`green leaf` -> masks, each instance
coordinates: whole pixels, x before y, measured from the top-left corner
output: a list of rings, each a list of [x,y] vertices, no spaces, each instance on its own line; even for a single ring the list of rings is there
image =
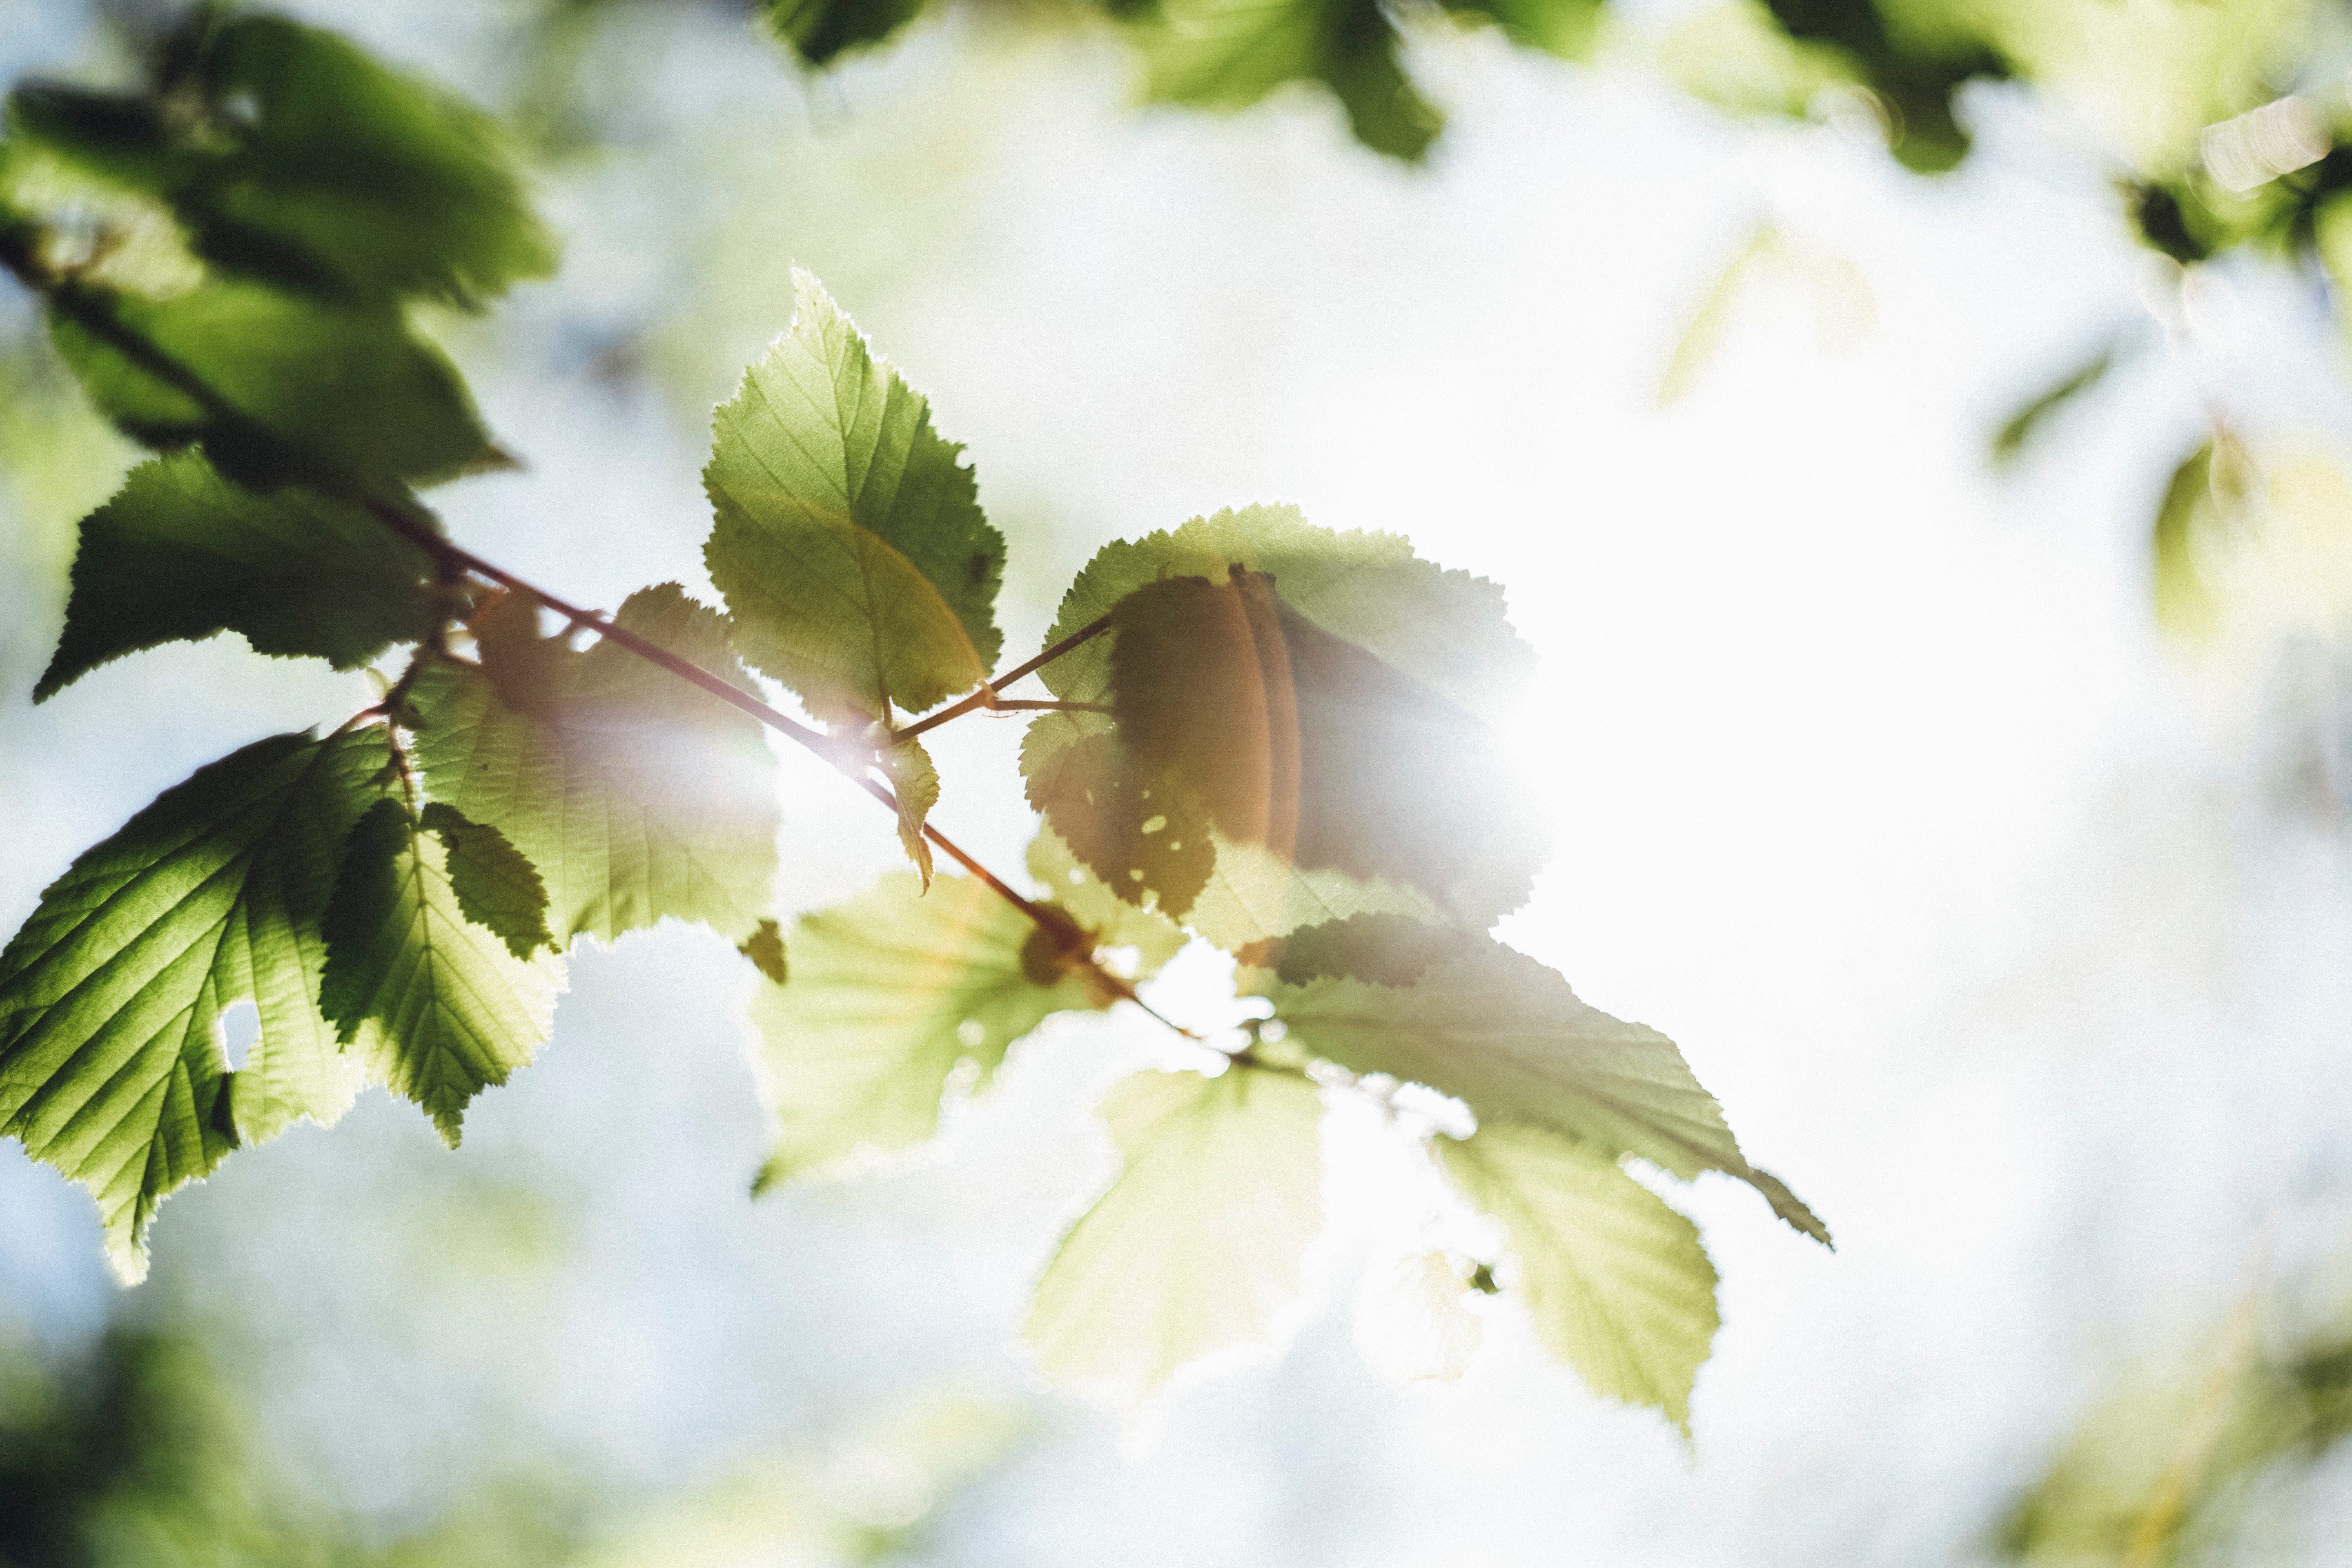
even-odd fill
[[[547,894],[535,868],[494,827],[473,823],[445,803],[432,802],[421,813],[421,826],[443,839],[447,877],[459,910],[467,920],[498,936],[516,959],[528,962],[540,950],[558,951],[546,924]]]
[[[778,922],[772,918],[761,921],[752,934],[739,945],[739,951],[766,977],[780,986],[789,983],[789,969],[787,954]]]
[[[1483,16],[1507,30],[1516,41],[1527,42],[1567,60],[1590,64],[1594,54],[1603,11],[1602,0],[1440,0],[1445,10],[1459,16]]]
[[[2025,446],[2049,419],[2097,385],[2112,368],[2123,344],[2120,339],[2106,345],[2095,356],[2020,408],[1992,438],[1990,454],[1994,462],[2004,467],[2014,462]]]
[[[2171,476],[2153,528],[2153,589],[2158,622],[2170,632],[2193,638],[2207,637],[2221,624],[2221,609],[2210,564],[2228,548],[2245,503],[2259,482],[2250,458],[2236,439],[2221,434],[2191,454]]]
[[[383,730],[371,726],[318,739],[294,733],[261,741],[208,766],[163,795],[59,878],[0,956],[0,1127],[97,1197],[114,1271],[131,1281],[145,1274],[145,1231],[163,1198],[182,1184],[208,1173],[234,1146],[271,1137],[301,1116],[331,1123],[349,1105],[362,1080],[362,1063],[343,1054],[314,1002],[325,956],[319,927],[345,834],[382,790],[391,755]],[[257,1005],[260,1029],[243,1072],[230,1074],[223,1049],[222,1013],[242,999]]]
[[[1293,80],[1320,81],[1337,96],[1357,139],[1377,152],[1409,163],[1420,160],[1444,123],[1443,116],[1416,92],[1399,65],[1396,32],[1384,8],[1372,0],[1163,0],[1130,34],[1146,57],[1148,94],[1160,100],[1235,109],[1257,102],[1276,89]]]
[[[467,618],[467,626],[475,640],[478,665],[504,707],[513,712],[543,719],[551,718],[559,706],[558,674],[570,649],[565,635],[541,637],[538,606],[528,595],[501,589],[488,594]]]
[[[1429,1086],[1465,1102],[1482,1122],[1513,1121],[1539,1124],[1610,1152],[1632,1153],[1686,1180],[1714,1169],[1751,1183],[1789,1225],[1829,1245],[1827,1227],[1776,1179],[1748,1165],[1714,1097],[1700,1086],[1673,1042],[1652,1028],[1618,1020],[1582,1003],[1557,972],[1497,942],[1483,939],[1410,987],[1391,987],[1339,978],[1272,988],[1277,1016],[1306,1048],[1359,1074],[1377,1073]]]
[[[450,1147],[458,1144],[465,1108],[483,1089],[503,1083],[546,1043],[563,978],[562,960],[549,952],[529,961],[515,957],[499,933],[469,919],[457,890],[449,849],[439,837],[423,829],[399,800],[385,798],[371,807],[352,830],[321,926],[328,943],[319,1005],[346,1046],[356,1046],[375,1077],[425,1110]]]
[[[1181,918],[1190,910],[1215,868],[1216,854],[1208,822],[1191,799],[1148,774],[1103,715],[1083,712],[1048,712],[1034,721],[1024,740],[1023,764],[1028,799],[1080,861],[1123,900],[1139,910],[1149,906],[1171,918]]]
[[[1046,642],[1059,642],[1109,616],[1132,593],[1167,578],[1195,577],[1223,585],[1233,566],[1275,578],[1289,612],[1483,718],[1506,715],[1534,657],[1507,625],[1502,590],[1493,583],[1418,559],[1399,535],[1337,531],[1306,524],[1294,507],[1255,506],[1193,520],[1176,530],[1106,546],[1073,582]],[[1531,868],[1542,858],[1543,831],[1535,823],[1495,829],[1496,864],[1460,879],[1468,908],[1442,910],[1425,892],[1383,879],[1368,881],[1337,867],[1297,866],[1261,846],[1211,831],[1212,858],[1204,874],[1197,858],[1200,836],[1177,793],[1160,790],[1107,720],[1092,714],[1048,713],[1034,723],[1022,758],[1033,801],[1102,880],[1129,897],[1152,890],[1161,910],[1183,915],[1195,931],[1231,951],[1285,934],[1297,927],[1378,910],[1482,926],[1525,898]],[[1110,665],[1124,631],[1096,637],[1044,667],[1039,675],[1059,699],[1106,703],[1114,697]],[[1141,830],[1158,816],[1170,819],[1165,848]]]
[[[984,679],[1002,646],[992,611],[1003,574],[1004,542],[979,508],[972,474],[931,427],[928,405],[881,359],[811,275],[795,269],[795,322],[746,374],[737,395],[716,412],[714,450],[704,477],[716,518],[705,561],[732,615],[735,645],[747,662],[793,690],[826,721],[888,721],[892,704],[916,713]]]
[[[1500,1222],[1519,1268],[1513,1290],[1524,1299],[1539,1336],[1553,1357],[1576,1369],[1595,1392],[1632,1404],[1658,1407],[1688,1437],[1690,1393],[1719,1323],[1715,1294],[1717,1277],[1692,1223],[1624,1173],[1607,1152],[1539,1127],[1498,1121],[1465,1142],[1441,1136],[1435,1142],[1444,1165],[1471,1201]]]
[[[1455,958],[1477,941],[1472,932],[1426,924],[1401,914],[1369,914],[1298,929],[1282,941],[1273,961],[1279,982],[1299,987],[1323,978],[1348,977],[1386,986],[1410,986],[1419,982],[1433,969]]]
[[[144,462],[131,472],[118,494],[82,521],[64,633],[34,696],[41,701],[106,661],[171,641],[204,639],[225,630],[240,632],[258,654],[321,657],[338,669],[358,668],[393,644],[422,641],[432,626],[431,559],[361,509],[324,495],[290,487],[264,496],[226,481],[194,452]]]
[[[1020,910],[976,879],[942,874],[925,891],[915,874],[894,873],[852,900],[800,919],[792,936],[793,973],[788,985],[759,987],[749,1014],[759,1037],[754,1061],[779,1126],[772,1153],[759,1180],[760,1188],[845,1173],[862,1146],[885,1155],[925,1142],[936,1133],[943,1093],[953,1085],[985,1085],[1013,1046],[1055,1013],[1108,1005],[1080,973],[1039,969],[1032,946],[1037,929]]]
[[[1657,405],[1662,409],[1675,405],[1686,395],[1714,356],[1750,274],[1761,261],[1782,254],[1782,245],[1777,230],[1769,225],[1762,227],[1725,268],[1685,331],[1658,387]]]
[[[421,721],[415,746],[430,794],[475,821],[499,828],[545,879],[551,929],[563,945],[583,933],[608,943],[667,917],[704,922],[732,942],[746,939],[772,914],[778,814],[772,760],[760,725],[744,713],[614,644],[602,642],[554,659],[552,718],[513,712],[480,672],[451,665],[429,668],[413,689]],[[741,687],[746,679],[728,650],[723,620],[671,584],[631,595],[614,621]]]
[[[813,66],[826,67],[841,56],[883,41],[921,15],[925,0],[766,0],[760,9],[768,29]]]
[[[919,872],[923,884],[928,888],[934,870],[930,847],[923,834],[924,823],[940,798],[940,780],[928,752],[917,740],[901,741],[877,753],[875,763],[887,777],[897,798],[899,839],[904,849]]]
[[[1136,589],[1113,612],[1112,690],[1118,731],[1145,777],[1169,781],[1202,806],[1223,837],[1265,846],[1303,870],[1330,867],[1358,879],[1409,885],[1478,925],[1525,899],[1539,858],[1503,790],[1508,774],[1495,733],[1458,706],[1359,647],[1326,631],[1286,603],[1273,577],[1238,567],[1221,584],[1202,576],[1168,577]]]
[[[214,283],[160,298],[68,284],[51,296],[53,342],[103,414],[134,438],[163,448],[201,440],[215,467],[233,479],[265,487],[290,480],[379,490],[398,479],[421,484],[497,460],[453,367],[411,334],[395,310],[341,305],[252,283]]]
[[[1039,1374],[1067,1388],[1132,1405],[1160,1393],[1180,1372],[1213,1355],[1270,1343],[1304,1296],[1304,1253],[1321,1226],[1318,1090],[1301,1077],[1235,1065],[1213,1079],[1193,1072],[1142,1072],[1116,1084],[1097,1111],[1122,1157],[1120,1175],[1066,1233],[1038,1284],[1024,1334]]]
[[[169,49],[167,72],[151,99],[111,97],[41,85],[19,89],[10,100],[11,129],[89,174],[167,200],[189,229],[196,249],[217,266],[362,304],[424,294],[471,308],[520,279],[551,271],[556,247],[528,206],[520,176],[497,122],[450,92],[386,67],[340,36],[268,15],[226,18],[201,12]]]
[[[1083,866],[1060,837],[1047,828],[1034,840],[1025,858],[1029,872],[1045,889],[1045,898],[1067,912],[1101,949],[1132,948],[1137,953],[1136,978],[1155,974],[1185,943],[1185,932],[1170,920],[1124,900]]]

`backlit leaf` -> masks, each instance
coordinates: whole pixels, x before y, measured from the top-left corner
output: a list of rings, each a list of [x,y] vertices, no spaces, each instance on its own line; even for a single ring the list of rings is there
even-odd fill
[[[188,228],[197,249],[217,266],[361,303],[424,294],[470,306],[553,267],[554,245],[527,206],[521,179],[497,122],[448,91],[386,67],[341,36],[275,16],[199,15],[166,53],[170,65],[151,98],[127,98],[38,86],[14,94],[10,120],[16,132],[100,177],[142,189],[170,203]]]
[[[789,980],[788,956],[778,922],[772,918],[761,921],[752,934],[739,945],[739,950],[767,978],[781,986]]]
[[[359,507],[292,486],[263,495],[225,480],[199,454],[184,451],[134,468],[117,494],[82,521],[65,626],[57,652],[34,693],[39,701],[111,658],[174,640],[200,640],[225,630],[239,632],[259,654],[321,657],[338,669],[357,668],[394,644],[420,641],[432,628],[431,560]]]
[[[2218,563],[2231,543],[2243,506],[2258,479],[2242,445],[2222,434],[2195,451],[2173,474],[2159,507],[2153,530],[2153,589],[2158,620],[2169,631],[2190,637],[2207,637],[2219,623],[2222,610],[2214,578]]]
[[[100,411],[136,440],[166,447],[201,440],[215,468],[241,483],[271,485],[290,480],[375,489],[396,479],[422,484],[496,459],[460,382],[446,360],[409,333],[396,310],[339,304],[258,284],[219,282],[160,298],[71,284],[59,289],[50,321],[54,342]]]
[[[445,803],[427,804],[420,816],[421,826],[442,838],[448,879],[459,910],[467,920],[498,936],[516,959],[528,961],[541,949],[555,950],[556,944],[546,926],[547,900],[543,883],[532,865],[494,827],[473,823]]]
[[[1034,724],[1022,760],[1032,797],[1081,859],[1122,895],[1148,891],[1211,941],[1234,950],[1307,925],[1378,910],[1482,926],[1523,900],[1546,843],[1541,826],[1518,809],[1491,814],[1491,864],[1450,868],[1454,902],[1444,908],[1427,892],[1389,877],[1368,879],[1337,865],[1297,866],[1262,845],[1213,829],[1209,865],[1199,862],[1199,811],[1149,770],[1111,724],[1096,714],[1047,713]],[[1507,714],[1533,657],[1507,623],[1501,590],[1492,583],[1416,558],[1403,538],[1312,527],[1291,507],[1256,506],[1193,520],[1177,530],[1105,546],[1072,583],[1047,643],[1058,642],[1112,615],[1131,594],[1169,578],[1192,577],[1223,588],[1233,566],[1271,577],[1294,617],[1346,642],[1394,671],[1489,722]],[[1108,703],[1117,697],[1110,674],[1122,631],[1097,637],[1044,667],[1040,678],[1063,700]],[[1163,816],[1166,848],[1142,829]],[[1166,690],[1181,691],[1181,673],[1171,668]],[[1409,773],[1419,760],[1400,758],[1392,759]]]
[[[319,1005],[343,1042],[367,1061],[373,1075],[423,1109],[452,1148],[457,1144],[466,1107],[483,1089],[503,1083],[546,1043],[563,975],[562,959],[551,953],[520,960],[499,932],[468,918],[456,889],[448,845],[411,818],[404,803],[388,797],[373,805],[352,829],[321,925],[328,944]]]
[[[1369,1365],[1387,1381],[1402,1385],[1421,1382],[1454,1382],[1465,1373],[1484,1340],[1482,1321],[1464,1306],[1472,1288],[1444,1251],[1421,1251],[1380,1258],[1369,1267],[1357,1294],[1354,1340]]]
[[[1336,95],[1358,140],[1381,153],[1408,162],[1420,160],[1444,119],[1413,88],[1398,63],[1398,39],[1387,11],[1374,0],[1162,0],[1130,32],[1147,62],[1147,90],[1153,99],[1236,110],[1256,102],[1286,81],[1319,81]]]
[[[717,517],[705,561],[732,615],[735,646],[748,663],[797,692],[814,713],[829,721],[888,721],[892,704],[916,713],[982,681],[1002,647],[992,610],[1003,569],[1003,539],[980,510],[972,474],[931,427],[928,403],[871,352],[865,339],[811,275],[795,270],[795,321],[747,372],[738,394],[715,413],[714,447],[704,481]]]
[[[1631,1404],[1654,1405],[1688,1436],[1690,1392],[1719,1322],[1715,1296],[1717,1275],[1691,1223],[1627,1175],[1607,1152],[1544,1128],[1497,1121],[1465,1142],[1441,1136],[1435,1142],[1444,1165],[1472,1202],[1501,1223],[1518,1266],[1513,1292],[1524,1299],[1540,1338],[1554,1357],[1577,1370],[1596,1392]]]
[[[362,1062],[342,1053],[315,1002],[326,950],[319,927],[345,834],[382,791],[391,754],[381,728],[360,728],[325,737],[284,734],[244,748],[166,792],[58,879],[0,956],[0,1123],[34,1155],[92,1191],[104,1221],[110,1263],[127,1280],[145,1273],[144,1232],[161,1201],[176,1187],[205,1174],[238,1142],[268,1139],[301,1116],[331,1122],[348,1107],[362,1079]],[[228,1072],[220,1017],[236,1001],[255,1003],[260,1029],[242,1073]]]
[[[1171,920],[1121,899],[1082,865],[1060,837],[1048,828],[1034,838],[1025,858],[1030,875],[1045,888],[1045,898],[1067,912],[1101,949],[1133,948],[1137,956],[1136,978],[1155,973],[1185,944],[1185,933]]]
[[[1136,589],[1116,610],[1111,685],[1119,735],[1147,778],[1169,781],[1198,804],[1224,837],[1265,846],[1302,869],[1334,868],[1359,880],[1406,884],[1480,923],[1492,915],[1497,880],[1509,883],[1506,907],[1524,900],[1536,862],[1505,794],[1508,777],[1493,731],[1454,703],[1358,646],[1325,631],[1285,602],[1275,579],[1243,568],[1220,583],[1198,576],[1169,577]]]
[[[478,671],[445,664],[427,670],[414,689],[422,723],[414,745],[430,793],[475,821],[497,827],[539,872],[548,891],[550,925],[562,944],[584,932],[606,942],[669,917],[704,922],[732,942],[746,939],[772,911],[778,818],[772,755],[757,721],[616,645],[602,642],[554,660],[552,718],[514,713]],[[728,651],[721,617],[668,584],[631,595],[615,621],[739,685],[745,679]]]
[[[898,802],[898,834],[901,845],[927,887],[934,871],[931,848],[923,833],[924,823],[940,798],[940,780],[929,754],[918,741],[908,739],[887,748],[877,754],[876,764],[887,779]]]
[[[1302,1078],[1236,1064],[1213,1079],[1192,1072],[1138,1074],[1115,1085],[1097,1112],[1121,1155],[1119,1176],[1067,1232],[1038,1284],[1024,1335],[1040,1375],[1074,1391],[1129,1405],[1149,1400],[1182,1370],[1215,1354],[1269,1344],[1305,1294],[1304,1254],[1322,1224],[1318,1090]]]
[[[1081,974],[1047,972],[1024,958],[1038,928],[1020,910],[973,878],[940,875],[926,892],[915,873],[889,874],[855,900],[802,918],[793,930],[790,984],[759,986],[749,1015],[759,1037],[753,1060],[777,1122],[774,1150],[759,1180],[762,1187],[839,1173],[862,1146],[884,1155],[926,1142],[936,1133],[943,1094],[953,1080],[972,1088],[988,1082],[1012,1047],[1054,1013],[1107,1005]]]
[[[1614,1018],[1579,1001],[1559,973],[1499,943],[1482,938],[1455,958],[1405,988],[1326,978],[1305,986],[1274,986],[1276,1015],[1306,1048],[1357,1073],[1378,1073],[1429,1086],[1465,1101],[1481,1121],[1518,1121],[1549,1128],[1610,1152],[1627,1152],[1687,1180],[1708,1169],[1724,1172],[1755,1184],[1787,1224],[1828,1244],[1827,1227],[1778,1181],[1748,1165],[1714,1097],[1700,1086],[1672,1040],[1650,1028]]]

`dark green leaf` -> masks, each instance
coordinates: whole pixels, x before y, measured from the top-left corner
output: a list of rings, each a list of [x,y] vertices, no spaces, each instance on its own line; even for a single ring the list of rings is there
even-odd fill
[[[165,200],[186,225],[197,251],[218,267],[366,306],[420,294],[475,306],[517,279],[551,271],[555,247],[529,208],[519,173],[496,122],[453,94],[386,67],[340,36],[267,15],[222,19],[209,14],[194,18],[173,51],[173,68],[152,99],[108,97],[47,86],[18,89],[10,101],[12,129],[95,176]]]
[[[301,1116],[332,1122],[349,1105],[362,1080],[362,1062],[342,1053],[315,1003],[325,954],[320,927],[344,836],[383,787],[391,754],[380,727],[327,736],[281,735],[245,748],[169,790],[56,881],[0,957],[0,1121],[31,1153],[90,1189],[99,1203],[115,1271],[133,1280],[145,1272],[144,1232],[161,1201],[179,1185],[205,1174],[239,1142],[266,1140]],[[261,1028],[242,1073],[230,1074],[224,1054],[221,1016],[240,999],[257,1005]]]
[[[54,658],[34,691],[41,701],[102,663],[168,641],[203,639],[226,629],[241,633],[259,654],[321,657],[341,670],[360,667],[393,644],[420,641],[432,626],[431,560],[360,508],[297,487],[260,495],[224,480],[197,453],[178,453],[132,469],[120,492],[83,521],[64,631]]]
[[[496,459],[458,379],[446,359],[413,337],[395,310],[340,305],[257,284],[215,283],[158,298],[70,284],[53,296],[52,337],[101,412],[135,438],[160,447],[202,440],[215,466],[234,479],[264,486],[292,480],[379,489],[396,479],[422,484]]]
[[[563,973],[562,960],[547,952],[530,962],[516,957],[498,932],[467,918],[455,887],[448,847],[411,818],[404,804],[388,797],[373,805],[352,829],[321,925],[327,943],[319,1006],[346,1046],[354,1046],[374,1076],[425,1110],[451,1147],[458,1142],[465,1108],[484,1088],[503,1083],[546,1043]]]
[[[925,0],[765,0],[760,9],[770,30],[813,66],[831,65],[838,56],[883,41],[922,13]]]
[[[1003,538],[980,510],[972,474],[931,427],[928,404],[880,359],[811,275],[795,270],[796,309],[793,329],[748,371],[738,395],[716,412],[714,449],[704,479],[717,518],[705,561],[732,615],[735,647],[747,662],[793,689],[827,722],[889,721],[892,704],[916,713],[982,680],[1003,641],[992,616],[1005,558]]]
[[[529,961],[537,951],[557,949],[546,924],[547,895],[538,872],[497,828],[470,822],[446,803],[427,804],[420,817],[422,826],[443,840],[447,875],[459,910],[467,919],[500,938],[516,959]]]
[[[742,942],[772,913],[778,812],[772,760],[758,721],[611,642],[555,660],[552,718],[517,713],[501,702],[482,673],[453,665],[429,668],[414,689],[422,723],[415,746],[430,794],[476,821],[498,827],[545,879],[552,932],[562,945],[583,932],[608,943],[667,917],[705,922],[730,941]],[[740,686],[746,679],[728,650],[722,618],[668,584],[633,594],[614,617],[619,624]]]

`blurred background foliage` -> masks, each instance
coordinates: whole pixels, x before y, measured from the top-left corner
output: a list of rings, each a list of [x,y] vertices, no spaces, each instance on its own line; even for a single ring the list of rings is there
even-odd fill
[[[1531,584],[1520,614],[1562,680],[1564,865],[1512,940],[1582,952],[1602,1003],[1722,1046],[1704,1072],[1820,1178],[1848,1251],[1835,1265],[1743,1256],[1696,1416],[1698,1463],[1494,1345],[1456,1404],[1400,1398],[1355,1371],[1340,1312],[1276,1373],[1196,1395],[1149,1468],[1122,1467],[1093,1416],[1036,1403],[1001,1348],[1036,1234],[1097,1153],[1046,1109],[1101,1071],[1103,1039],[1038,1041],[947,1172],[750,1207],[758,1140],[721,973],[664,934],[584,966],[553,1049],[451,1157],[373,1100],[338,1149],[295,1138],[185,1199],[139,1295],[104,1285],[79,1200],[14,1155],[1,1193],[0,1559],[28,1563],[1100,1562],[1113,1529],[1133,1561],[1403,1561],[1417,1552],[1659,1563],[2328,1563],[2347,1524],[2345,1314],[2326,1289],[2345,1231],[2346,810],[2352,805],[2352,531],[2340,300],[2352,246],[2352,7],[2283,0],[1954,0],[1510,5],[776,5],[757,32],[728,4],[510,3],[297,9],[455,79],[527,139],[567,249],[562,271],[488,321],[427,313],[534,471],[456,498],[452,522],[587,596],[697,568],[698,433],[737,370],[783,321],[787,259],[814,262],[986,455],[987,504],[1013,535],[1012,640],[1036,631],[1090,545],[1252,493],[1313,493],[1319,521],[1426,531],[1440,559]],[[9,923],[75,849],[236,732],[351,695],[333,677],[196,650],[110,673],[82,711],[24,704],[56,626],[75,519],[110,490],[131,452],[81,405],[15,297],[0,305],[0,684]],[[119,82],[172,7],[0,4],[7,71]],[[888,858],[842,846],[807,777],[787,836],[795,900],[823,904]],[[2259,1269],[2239,1256],[2254,1226],[2282,1237]],[[975,835],[1014,861],[1024,819]]]

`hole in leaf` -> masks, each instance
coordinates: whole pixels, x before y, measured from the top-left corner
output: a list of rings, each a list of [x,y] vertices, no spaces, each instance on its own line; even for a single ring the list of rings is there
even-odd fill
[[[257,1039],[260,1026],[257,1007],[250,1000],[241,1000],[233,1004],[222,1014],[217,1026],[229,1068],[233,1071],[240,1071],[244,1068],[251,1046]]]

